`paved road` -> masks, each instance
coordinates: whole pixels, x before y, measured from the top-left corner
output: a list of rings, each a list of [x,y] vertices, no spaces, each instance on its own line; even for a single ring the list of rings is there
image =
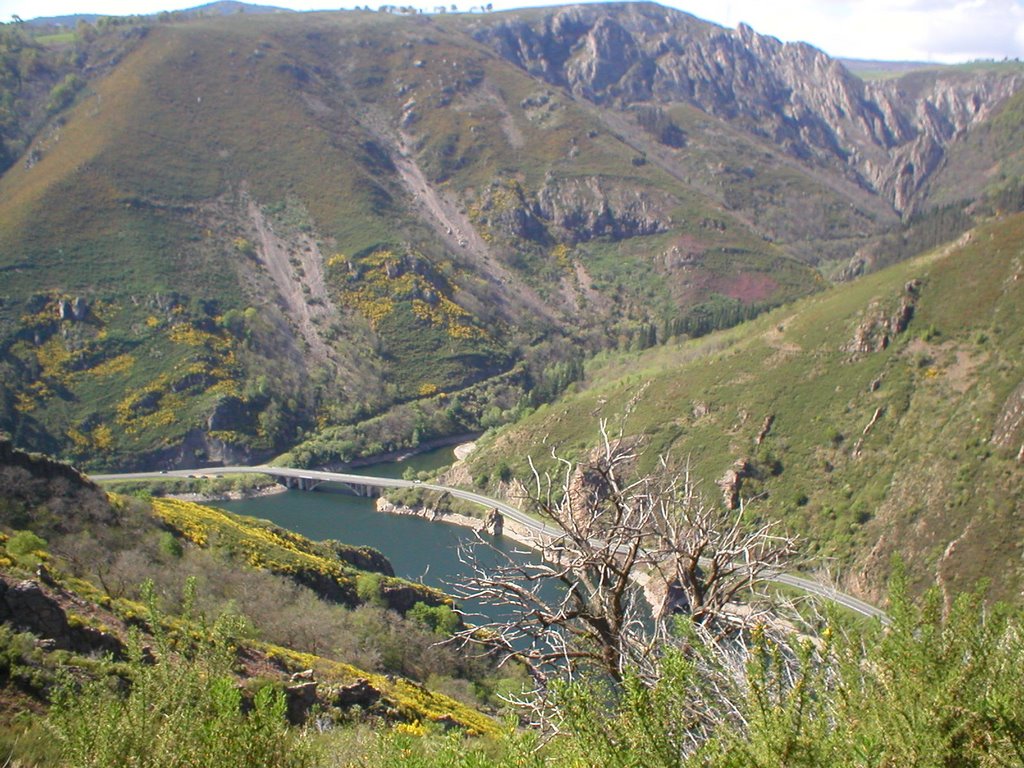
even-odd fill
[[[456,488],[395,478],[386,478],[334,472],[258,465],[249,467],[224,467],[201,469],[90,475],[96,481],[152,480],[170,477],[213,477],[232,474],[258,474],[387,488],[400,488],[417,487],[440,492],[446,492],[454,496],[488,508],[494,508],[507,517],[521,524],[537,535],[557,535],[559,531],[527,515],[509,504],[477,493]],[[824,598],[859,614],[888,623],[888,616],[884,611],[864,601],[808,579],[790,574],[780,573],[771,577],[773,582]]]

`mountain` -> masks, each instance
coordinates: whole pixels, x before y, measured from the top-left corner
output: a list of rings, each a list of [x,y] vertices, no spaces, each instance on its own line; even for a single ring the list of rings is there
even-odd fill
[[[803,538],[809,561],[854,592],[878,601],[884,597],[894,555],[901,557],[915,590],[938,584],[947,602],[982,582],[987,596],[1019,603],[1024,576],[1021,562],[1024,436],[1024,367],[1020,353],[1024,339],[1024,276],[1020,245],[1024,236],[1024,214],[990,220],[947,246],[776,310],[738,328],[633,354],[612,355],[591,363],[577,389],[515,424],[483,439],[461,473],[480,486],[509,491],[508,477],[532,477],[528,456],[541,472],[550,467],[552,451],[571,459],[596,441],[599,417],[644,445],[643,471],[653,470],[660,455],[688,466],[703,495],[744,512],[747,520],[778,520]]]
[[[957,191],[977,200],[1011,185],[1021,140],[1012,128],[1021,68],[934,71],[867,83],[816,49],[759,35],[746,26],[731,31],[655,4],[602,4],[488,14],[316,13],[105,19],[56,41],[5,25],[0,196],[0,372],[0,425],[22,446],[51,451],[93,467],[186,466],[267,457],[290,447],[297,463],[332,463],[507,422],[556,395],[578,376],[585,358],[602,350],[649,347],[674,335],[723,327],[825,287],[831,279],[883,265],[965,229],[972,219]]]
[[[180,20],[187,18],[207,16],[217,16],[241,13],[288,13],[293,12],[288,9],[278,7],[245,3],[237,0],[218,0],[213,2],[191,8],[171,12],[165,11],[160,14],[152,14],[151,16],[165,15]],[[100,14],[80,13],[76,14],[47,17],[37,17],[25,20],[24,24],[34,27],[53,28],[74,28],[81,22],[93,26],[104,16]]]

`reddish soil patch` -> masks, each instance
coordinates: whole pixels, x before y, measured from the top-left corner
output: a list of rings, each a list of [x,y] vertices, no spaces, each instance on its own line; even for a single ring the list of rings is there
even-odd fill
[[[778,287],[777,282],[767,275],[760,273],[739,273],[720,286],[719,290],[722,294],[748,304],[766,300],[774,294]]]

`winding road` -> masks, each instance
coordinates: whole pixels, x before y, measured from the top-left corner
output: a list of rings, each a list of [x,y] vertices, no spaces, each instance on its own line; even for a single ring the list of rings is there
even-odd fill
[[[452,487],[395,478],[388,478],[336,472],[257,465],[198,469],[89,475],[97,482],[111,481],[154,480],[171,477],[183,478],[194,477],[212,478],[220,475],[239,474],[264,474],[279,478],[340,483],[383,488],[401,488],[416,487],[449,494],[487,508],[494,508],[510,519],[522,525],[538,536],[554,536],[560,533],[557,529],[540,522],[507,503],[474,492]],[[879,608],[829,586],[793,574],[779,573],[772,576],[771,582],[823,598],[863,616],[889,623],[889,616]]]

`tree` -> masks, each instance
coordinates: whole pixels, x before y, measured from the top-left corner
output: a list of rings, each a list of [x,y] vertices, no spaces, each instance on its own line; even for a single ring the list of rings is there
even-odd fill
[[[531,511],[550,525],[533,542],[538,557],[524,560],[496,551],[500,564],[485,568],[472,550],[463,554],[473,573],[457,590],[461,598],[490,604],[506,612],[504,616],[458,634],[465,641],[483,643],[525,663],[542,688],[554,670],[571,675],[587,667],[620,683],[629,668],[644,678],[656,679],[663,645],[670,641],[671,615],[679,610],[688,613],[695,625],[719,638],[763,621],[767,616],[755,599],[757,588],[794,555],[795,538],[777,533],[775,523],[748,526],[742,509],[731,512],[704,502],[685,467],[681,471],[662,458],[653,472],[638,474],[640,441],[609,437],[605,422],[601,423],[601,445],[579,464],[556,456],[558,478],[534,470],[533,489],[524,499]],[[748,602],[742,612],[734,604],[741,598]]]

